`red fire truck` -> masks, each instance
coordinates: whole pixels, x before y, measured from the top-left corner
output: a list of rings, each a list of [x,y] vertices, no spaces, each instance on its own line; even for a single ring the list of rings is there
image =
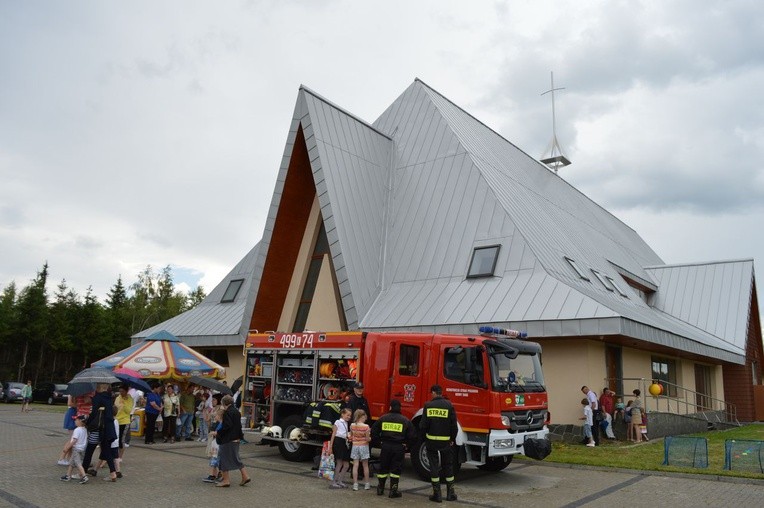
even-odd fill
[[[537,343],[517,339],[524,334],[510,330],[483,327],[480,334],[467,335],[385,332],[352,332],[250,333],[245,343],[246,369],[242,407],[247,429],[263,432],[263,439],[279,446],[282,457],[292,461],[305,460],[313,456],[331,432],[331,421],[319,427],[306,425],[306,408],[322,403],[338,405],[357,380],[363,383],[373,420],[388,411],[390,399],[400,399],[403,414],[418,426],[424,403],[430,398],[429,387],[438,383],[456,410],[460,431],[456,441],[460,463],[473,464],[482,469],[497,471],[505,468],[516,454],[523,453],[526,438],[544,439],[547,434],[548,401],[541,365],[541,347]],[[429,479],[429,467],[423,444],[419,442],[411,452],[412,461],[419,475]]]

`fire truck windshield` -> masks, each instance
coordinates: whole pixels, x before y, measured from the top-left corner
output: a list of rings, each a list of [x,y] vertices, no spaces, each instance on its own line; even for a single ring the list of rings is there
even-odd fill
[[[544,381],[539,355],[520,352],[515,358],[509,358],[513,356],[502,349],[489,347],[488,349],[493,390],[504,392],[545,392]]]

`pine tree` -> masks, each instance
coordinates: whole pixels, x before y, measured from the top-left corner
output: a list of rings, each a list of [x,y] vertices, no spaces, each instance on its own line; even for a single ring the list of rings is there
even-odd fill
[[[130,324],[129,301],[126,290],[124,286],[120,275],[117,281],[112,287],[107,295],[106,301],[107,305],[106,312],[107,327],[115,349],[119,350],[129,346],[131,333]]]
[[[17,313],[17,302],[18,296],[15,282],[10,282],[3,290],[0,296],[0,376],[4,379],[10,376],[10,369],[11,359],[16,350],[11,346],[16,330],[16,326],[18,322]]]
[[[30,349],[37,349],[42,355],[47,341],[47,305],[48,301],[46,287],[48,272],[48,265],[46,261],[42,269],[32,281],[30,285],[24,288],[20,296],[18,305],[17,340],[22,350],[21,358],[19,362],[17,379],[21,380],[25,378],[25,371],[28,361]]]

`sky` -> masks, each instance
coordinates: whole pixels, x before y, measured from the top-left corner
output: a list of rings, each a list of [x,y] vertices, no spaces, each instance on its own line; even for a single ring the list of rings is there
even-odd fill
[[[52,290],[63,279],[82,295],[89,286],[101,300],[120,275],[129,284],[146,265],[172,267],[178,289],[214,288],[261,237],[300,84],[303,84],[370,123],[418,77],[531,155],[541,158],[552,136],[550,89],[550,71],[555,78],[557,136],[571,164],[560,175],[638,232],[667,264],[753,258],[756,267],[764,266],[764,99],[764,3],[757,1],[673,1],[282,1],[4,1],[0,2],[0,290],[13,280],[23,288],[47,260]]]

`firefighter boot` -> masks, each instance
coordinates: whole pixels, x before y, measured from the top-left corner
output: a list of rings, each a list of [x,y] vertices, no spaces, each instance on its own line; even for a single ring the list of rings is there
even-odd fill
[[[429,496],[429,500],[434,502],[441,503],[442,499],[440,483],[432,483],[432,486],[433,492],[431,496]]]
[[[457,500],[457,496],[454,490],[454,482],[448,482],[447,485],[447,493],[446,500],[449,501],[455,501]]]
[[[391,483],[390,487],[389,498],[399,498],[403,495],[399,492],[398,487],[398,482],[399,482],[398,478],[391,478]]]
[[[385,486],[386,482],[386,478],[378,478],[378,485],[376,491],[377,495],[380,496],[384,494]]]

